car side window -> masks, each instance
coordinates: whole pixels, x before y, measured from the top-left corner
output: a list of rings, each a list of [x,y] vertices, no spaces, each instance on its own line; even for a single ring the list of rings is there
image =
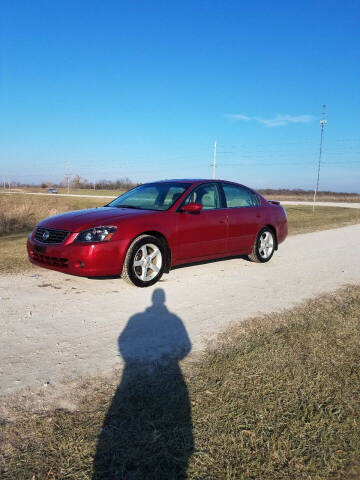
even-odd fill
[[[259,197],[253,192],[243,187],[231,184],[222,184],[227,206],[229,208],[250,207],[259,206],[260,202]]]
[[[216,209],[220,208],[220,198],[217,186],[214,184],[203,184],[196,188],[189,194],[184,203],[184,204],[193,203],[197,203],[202,204],[203,210],[207,210]]]

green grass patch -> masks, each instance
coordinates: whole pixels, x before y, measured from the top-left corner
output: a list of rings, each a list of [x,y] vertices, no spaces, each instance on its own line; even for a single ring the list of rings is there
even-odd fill
[[[359,427],[360,395],[360,286],[355,286],[311,301],[297,308],[244,322],[221,336],[216,347],[209,350],[197,364],[191,366],[183,365],[183,374],[177,365],[172,368],[157,365],[151,372],[133,373],[124,386],[117,389],[118,380],[90,379],[74,389],[81,393],[76,410],[61,409],[32,414],[15,407],[10,421],[2,421],[0,475],[3,480],[34,479],[173,479],[270,479],[354,479],[360,476],[360,431]]]
[[[285,208],[287,213],[289,233],[290,235],[315,231],[337,228],[348,225],[360,223],[360,209],[353,208],[333,207],[322,206],[320,207],[316,207],[314,214],[311,206],[306,206],[286,205]]]

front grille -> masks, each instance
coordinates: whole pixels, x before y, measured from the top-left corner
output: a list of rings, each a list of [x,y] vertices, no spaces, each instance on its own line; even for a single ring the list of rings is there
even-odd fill
[[[67,268],[68,266],[68,259],[66,258],[62,258],[50,256],[36,252],[34,251],[32,254],[32,258],[36,261],[44,264],[63,268]]]
[[[59,244],[63,242],[70,232],[63,230],[50,229],[50,228],[37,227],[36,232],[34,237],[37,241],[48,244]],[[44,239],[44,233],[48,231],[48,237],[46,234],[45,237]]]

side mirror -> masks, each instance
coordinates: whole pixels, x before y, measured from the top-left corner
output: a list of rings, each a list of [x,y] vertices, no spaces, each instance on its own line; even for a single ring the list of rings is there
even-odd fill
[[[188,203],[190,204],[183,205],[180,210],[182,212],[195,213],[199,213],[202,209],[203,208],[201,204],[197,203]]]

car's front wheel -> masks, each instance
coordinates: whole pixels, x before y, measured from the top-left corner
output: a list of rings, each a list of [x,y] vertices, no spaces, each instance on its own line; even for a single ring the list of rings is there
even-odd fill
[[[165,250],[161,241],[157,238],[150,235],[141,235],[133,241],[128,250],[124,262],[122,277],[123,279],[139,287],[147,287],[152,285],[159,281],[164,272],[165,264]]]
[[[248,256],[251,261],[256,262],[264,263],[269,261],[272,257],[274,253],[275,249],[275,236],[273,230],[268,227],[264,227],[258,234],[253,247],[252,253]]]

